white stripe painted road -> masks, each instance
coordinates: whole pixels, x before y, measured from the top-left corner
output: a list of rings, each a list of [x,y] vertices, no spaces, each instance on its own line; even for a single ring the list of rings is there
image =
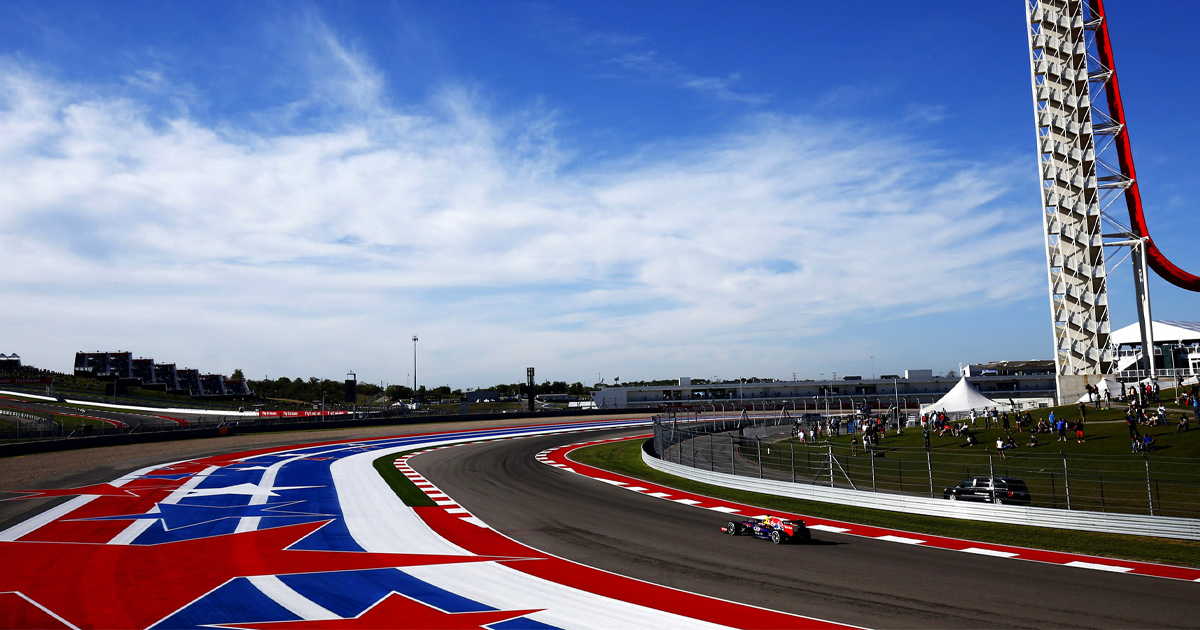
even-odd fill
[[[852,531],[848,528],[839,527],[827,525],[808,525],[808,529],[812,530],[816,530],[825,531],[833,533],[843,533]]]
[[[891,535],[876,536],[875,539],[880,540],[905,544],[921,544],[925,542],[924,540]]]
[[[1072,561],[1064,564],[1066,566],[1121,573],[1128,572],[1134,570],[1130,567],[1125,567],[1103,564],[1080,561]]]
[[[302,619],[311,621],[340,619],[340,617],[323,607],[300,594],[273,575],[266,576],[253,576],[245,578],[265,595]]]
[[[1015,557],[1019,555],[1017,553],[974,547],[963,549],[961,551],[974,554],[991,556],[1009,558]]]
[[[567,630],[630,628],[668,628],[672,630],[708,630],[725,627],[581,591],[528,575],[498,564],[489,562],[403,568],[403,572],[439,587],[501,610],[540,610],[524,617]]]

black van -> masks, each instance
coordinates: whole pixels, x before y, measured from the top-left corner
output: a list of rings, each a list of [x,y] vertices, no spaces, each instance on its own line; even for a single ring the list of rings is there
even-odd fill
[[[945,489],[943,495],[944,499],[953,500],[965,500],[1020,505],[1030,505],[1031,499],[1027,486],[1023,480],[1013,477],[990,477],[985,476],[970,478],[956,485]]]

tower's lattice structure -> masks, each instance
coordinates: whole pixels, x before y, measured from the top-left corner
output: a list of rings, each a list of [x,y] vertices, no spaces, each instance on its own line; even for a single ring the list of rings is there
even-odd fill
[[[1091,81],[1103,79],[1089,70],[1089,34],[1094,26],[1082,0],[1029,0],[1027,10],[1043,212],[1056,363],[1060,393],[1064,390],[1062,377],[1078,377],[1111,373],[1114,357],[1109,347],[1110,323],[1104,249],[1101,229],[1102,191],[1123,186],[1124,182],[1099,160],[1097,140],[1108,141],[1113,133],[1112,120],[1093,111]]]
[[[1104,0],[1027,0],[1026,6],[1045,239],[1059,397],[1063,400],[1081,393],[1086,382],[1114,371],[1114,356],[1109,344],[1110,326],[1105,247],[1129,247],[1142,334],[1144,369],[1155,370],[1147,269],[1152,269],[1169,282],[1188,291],[1200,291],[1200,278],[1173,265],[1151,240],[1143,212],[1104,8]],[[1123,197],[1129,218],[1127,225],[1107,212],[1109,206]]]

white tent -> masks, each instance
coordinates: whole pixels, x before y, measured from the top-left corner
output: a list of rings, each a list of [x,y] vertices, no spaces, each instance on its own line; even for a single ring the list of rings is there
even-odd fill
[[[1103,399],[1106,392],[1110,393],[1110,397],[1115,399],[1120,395],[1121,389],[1121,384],[1114,380],[1106,376],[1096,384],[1099,393],[1099,397]],[[1085,394],[1076,402],[1094,402],[1090,394]]]
[[[1005,403],[998,403],[981,394],[976,387],[963,377],[950,391],[937,401],[920,409],[922,414],[932,411],[944,411],[948,413],[957,413],[968,412],[973,409],[977,410],[982,414],[985,408],[993,407],[1002,410],[1008,410],[1009,405]]]

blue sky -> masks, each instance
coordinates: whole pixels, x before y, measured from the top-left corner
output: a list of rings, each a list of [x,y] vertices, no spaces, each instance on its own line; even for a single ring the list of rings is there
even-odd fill
[[[75,350],[122,350],[207,371],[336,378],[354,369],[362,380],[400,384],[411,378],[412,335],[420,335],[420,384],[475,387],[523,380],[525,366],[537,366],[539,379],[592,382],[693,376],[803,378],[957,369],[960,362],[1052,357],[1024,20],[1020,3],[781,2],[777,3],[323,2],[10,2],[0,4],[0,246],[4,258],[1,351],[20,353],[28,363],[66,371]],[[1177,5],[1111,0],[1110,26],[1150,228],[1160,246],[1180,267],[1198,272],[1195,87],[1182,78],[1198,61],[1186,20],[1163,20]],[[1152,291],[1156,319],[1198,320],[1200,298],[1155,281]],[[1126,264],[1109,280],[1116,327],[1133,322],[1132,281]]]

